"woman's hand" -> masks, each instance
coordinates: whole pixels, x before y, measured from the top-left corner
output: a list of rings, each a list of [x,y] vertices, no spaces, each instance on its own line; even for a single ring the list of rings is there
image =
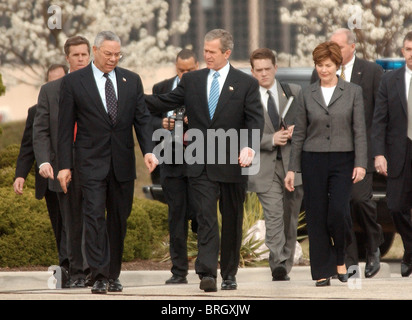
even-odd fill
[[[366,172],[365,168],[359,167],[355,167],[353,171],[352,180],[353,178],[353,183],[356,183],[364,179]]]
[[[285,183],[285,187],[288,191],[292,192],[296,189],[294,187],[294,183],[295,173],[292,171],[288,171],[286,176],[284,180]]]

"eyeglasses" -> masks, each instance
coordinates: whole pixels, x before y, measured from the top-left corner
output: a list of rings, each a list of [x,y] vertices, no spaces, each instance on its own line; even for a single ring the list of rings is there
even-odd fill
[[[113,53],[112,53],[108,51],[102,51],[100,47],[99,49],[103,54],[103,56],[107,59],[111,59],[109,58],[114,57],[116,59],[120,59],[124,56],[123,55],[121,52]]]

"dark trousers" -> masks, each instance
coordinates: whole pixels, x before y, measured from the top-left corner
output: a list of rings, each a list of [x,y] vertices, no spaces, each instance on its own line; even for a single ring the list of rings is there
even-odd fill
[[[387,192],[388,208],[391,213],[397,231],[400,235],[402,239],[405,251],[404,259],[411,263],[412,259],[412,224],[411,219],[412,197],[412,141],[408,138],[406,157],[404,169],[399,176],[395,177],[388,176],[387,181]],[[396,161],[392,159],[388,159],[388,167],[390,161]]]
[[[59,258],[59,265],[69,269],[69,261],[67,249],[67,238],[65,229],[63,225],[63,221],[62,214],[60,209],[59,200],[57,196],[57,193],[47,188],[44,196],[45,198],[49,216],[54,234]]]
[[[224,280],[229,276],[236,276],[240,258],[240,248],[242,239],[243,207],[246,191],[246,183],[224,183],[209,180],[205,171],[198,177],[190,177],[189,181],[192,192],[194,209],[197,213],[198,231],[198,255],[195,266],[196,272],[200,276],[206,275],[217,277],[217,273],[219,249],[219,231],[217,213],[217,202],[219,199],[219,210],[222,218],[221,233],[221,256],[220,261],[221,275]]]
[[[69,186],[67,193],[59,192],[57,193],[59,201],[65,230],[67,251],[69,263],[69,272],[71,279],[75,280],[81,278],[85,278],[86,263],[83,254],[83,221],[81,205],[82,205],[82,196],[81,194],[79,176],[76,168],[72,173],[72,180]]]
[[[373,173],[367,173],[364,179],[354,184],[352,188],[351,203],[352,216],[355,218],[365,235],[366,243],[366,254],[371,254],[375,252],[384,241],[382,227],[377,222],[377,203],[372,199],[373,191],[372,187],[373,183]],[[357,265],[359,261],[356,241],[353,241],[346,249],[346,257],[345,261],[347,266],[353,265]],[[355,239],[355,235],[352,229],[352,238]]]
[[[91,272],[92,278],[96,280],[104,278],[109,279],[117,279],[120,274],[124,244],[127,228],[127,220],[132,209],[134,189],[134,180],[123,182],[119,182],[115,177],[112,165],[106,178],[102,180],[92,180],[82,181],[81,189],[83,196],[83,204],[82,202],[84,223],[85,251],[86,259]]]
[[[302,174],[305,198],[306,217],[309,240],[310,259],[312,278],[316,280],[329,277],[337,273],[337,265],[344,264],[345,245],[351,240],[348,238],[351,227],[350,210],[350,199],[352,184],[352,174],[354,166],[354,152],[302,152]]]
[[[165,177],[163,180],[162,187],[165,198],[168,205],[168,220],[170,240],[170,248],[169,250],[172,263],[171,272],[175,275],[185,277],[188,273],[187,243],[188,229],[188,220],[190,215],[189,188],[188,177]]]

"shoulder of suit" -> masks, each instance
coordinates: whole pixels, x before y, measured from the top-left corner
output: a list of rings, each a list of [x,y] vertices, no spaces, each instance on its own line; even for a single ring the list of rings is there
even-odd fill
[[[174,77],[163,80],[154,84],[153,87],[161,87],[167,85],[169,85],[171,83],[175,80],[176,76],[174,76]]]
[[[380,65],[375,62],[364,59],[357,57],[355,59],[355,63],[358,63],[359,65],[364,67],[368,69],[372,69],[375,71],[383,71],[383,69]]]
[[[61,83],[63,79],[63,77],[58,79],[57,79],[53,81],[47,82],[44,84],[43,84],[41,88],[44,90],[53,90],[57,88],[60,88]]]

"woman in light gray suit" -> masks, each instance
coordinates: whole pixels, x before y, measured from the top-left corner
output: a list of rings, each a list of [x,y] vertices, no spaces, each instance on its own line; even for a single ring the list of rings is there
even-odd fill
[[[351,226],[350,209],[350,197],[352,184],[361,180],[365,177],[367,162],[367,147],[362,90],[359,86],[345,81],[335,75],[342,61],[341,50],[335,42],[327,41],[317,46],[313,52],[313,59],[320,79],[304,90],[304,102],[297,112],[289,168],[285,181],[285,187],[290,191],[294,191],[294,180],[295,172],[302,172],[305,200],[305,205],[309,242],[311,269],[312,277],[316,282],[316,286],[325,286],[330,285],[330,277],[336,274],[341,282],[347,281],[347,272],[344,262],[344,247],[351,241],[347,232]]]

